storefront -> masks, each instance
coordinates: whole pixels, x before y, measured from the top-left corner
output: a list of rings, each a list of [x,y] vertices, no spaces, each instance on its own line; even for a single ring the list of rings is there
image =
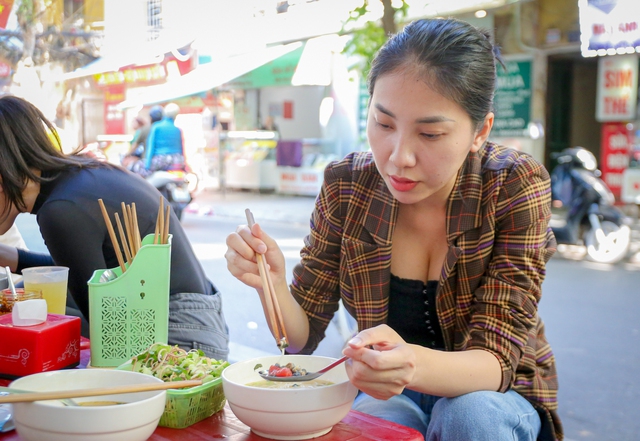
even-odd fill
[[[263,154],[264,142],[254,142],[254,136],[238,129],[243,127],[248,111],[244,103],[245,90],[224,86],[233,80],[301,48],[301,42],[276,46],[233,56],[201,65],[191,72],[161,84],[130,91],[115,107],[121,111],[134,112],[141,108],[174,101],[183,109],[176,120],[176,125],[183,129],[188,160],[194,172],[199,176],[206,187],[224,187],[229,180],[225,176],[225,163],[231,153],[244,164],[246,159],[266,159]],[[243,136],[247,136],[246,141],[254,145],[261,144],[255,155],[248,153],[250,147],[244,146]],[[231,183],[240,182],[244,178],[237,176],[231,176]],[[274,172],[270,172],[266,182],[274,182]],[[263,184],[255,185],[249,181],[250,188],[260,188]],[[275,169],[275,158],[272,167],[259,167],[259,169]],[[257,130],[257,126],[251,125],[249,130]],[[274,188],[274,184],[266,184],[270,188]]]
[[[229,149],[226,159],[226,185],[230,188],[255,188],[256,180],[247,178],[254,175],[247,170],[262,170],[259,190],[274,190],[283,194],[318,195],[323,178],[323,170],[329,161],[337,159],[358,148],[358,81],[352,81],[341,51],[345,40],[335,34],[308,40],[299,49],[262,66],[222,86],[221,89],[233,90],[235,98],[235,129],[249,132],[249,138],[242,142],[235,141],[225,144]],[[265,121],[273,121],[276,142],[264,155],[265,143],[250,137],[261,136],[261,132],[250,133],[265,126]]]
[[[340,53],[345,39],[336,35],[329,35],[295,43],[270,47],[253,53],[242,54],[202,65],[190,73],[160,85],[147,87],[139,93],[131,92],[115,108],[122,111],[160,103],[182,99],[194,100],[211,93],[215,98],[215,105],[203,108],[217,121],[215,153],[210,152],[206,159],[206,173],[219,187],[281,192],[290,194],[315,195],[319,192],[324,168],[328,162],[358,148],[358,129],[359,83],[348,70],[344,58]],[[199,143],[206,146],[213,145],[210,139]],[[269,119],[276,127],[266,127]],[[200,131],[199,139],[208,135]],[[203,113],[202,121],[208,119]]]
[[[625,0],[612,0],[605,2],[594,0],[580,0],[581,55],[597,64],[596,76],[595,119],[600,132],[599,160],[603,179],[612,190],[617,200],[623,203],[640,203],[640,169],[634,160],[640,147],[640,115],[638,111],[638,80],[640,60],[640,12],[635,1]]]

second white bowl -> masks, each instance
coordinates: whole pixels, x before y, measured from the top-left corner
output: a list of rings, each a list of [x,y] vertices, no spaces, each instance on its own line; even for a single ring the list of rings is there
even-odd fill
[[[283,440],[299,440],[317,437],[329,432],[350,410],[358,390],[349,382],[344,363],[318,378],[332,382],[332,385],[314,388],[286,389],[270,389],[250,386],[246,384],[262,380],[254,368],[258,364],[262,364],[264,369],[277,362],[283,365],[290,362],[311,372],[317,371],[337,359],[310,355],[284,355],[258,358],[235,363],[225,369],[222,374],[224,393],[232,410],[239,420],[248,426],[257,434],[267,438]]]

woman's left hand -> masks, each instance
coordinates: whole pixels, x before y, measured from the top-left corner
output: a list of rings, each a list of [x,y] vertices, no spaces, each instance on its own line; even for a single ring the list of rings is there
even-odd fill
[[[393,329],[385,324],[362,331],[349,341],[342,353],[350,358],[346,364],[346,370],[351,382],[363,392],[375,398],[385,400],[402,393],[405,387],[412,381],[416,368],[416,355],[411,345],[405,342]]]

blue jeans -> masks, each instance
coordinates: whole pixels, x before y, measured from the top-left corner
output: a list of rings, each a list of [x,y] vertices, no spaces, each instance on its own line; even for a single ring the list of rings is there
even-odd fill
[[[222,309],[222,299],[219,292],[210,295],[195,293],[179,293],[170,295],[169,310],[168,344],[177,345],[184,350],[201,349],[209,357],[218,360],[227,360],[229,351],[228,345],[229,341],[228,327],[225,320]]]
[[[359,393],[354,402],[352,409],[416,429],[424,435],[426,441],[510,441],[535,441],[540,431],[541,423],[538,413],[528,401],[516,392],[510,391],[503,393],[487,391],[479,391],[452,398],[442,398],[405,390],[402,394],[385,401],[375,399],[363,393]]]

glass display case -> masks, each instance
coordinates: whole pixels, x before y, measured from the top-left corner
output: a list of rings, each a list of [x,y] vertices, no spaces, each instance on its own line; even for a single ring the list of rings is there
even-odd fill
[[[331,143],[320,139],[303,139],[292,141],[281,141],[277,147],[277,175],[277,193],[307,196],[318,196],[324,176],[324,170],[330,161],[337,160],[338,156],[329,152],[333,150]]]
[[[277,182],[276,157],[277,133],[270,131],[230,131],[224,135],[224,145],[225,153],[223,173],[223,187],[231,189],[243,189],[263,191],[275,191]]]

